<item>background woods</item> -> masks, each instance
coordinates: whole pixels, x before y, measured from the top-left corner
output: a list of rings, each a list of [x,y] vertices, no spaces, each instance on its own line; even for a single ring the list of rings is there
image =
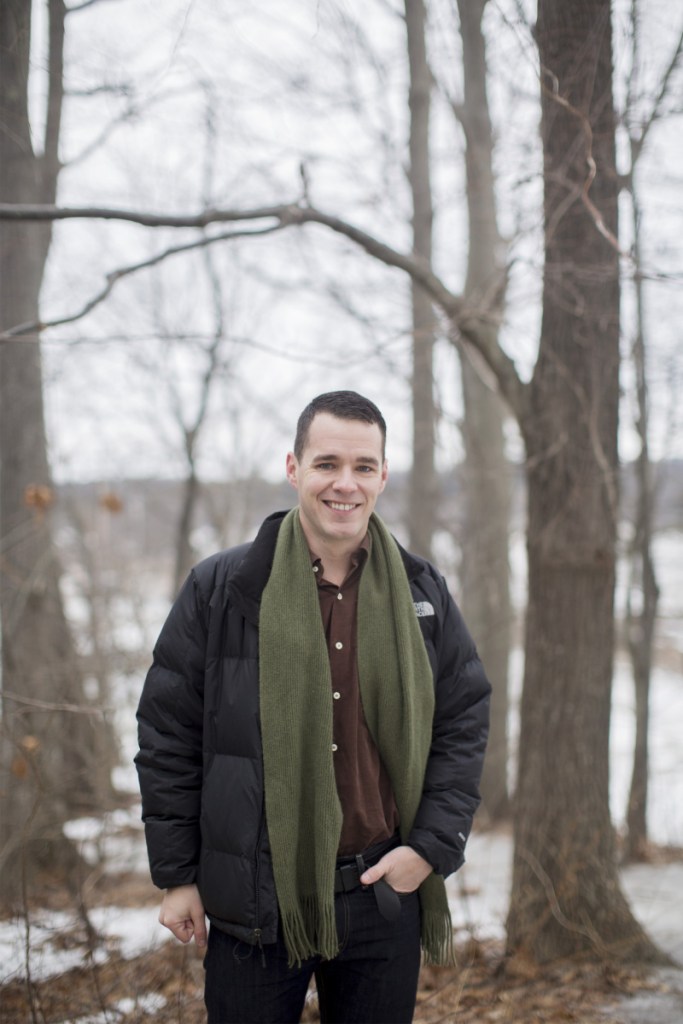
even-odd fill
[[[539,0],[538,7],[502,0],[295,4],[137,4],[124,0],[66,5],[10,0],[0,5],[0,506],[2,661],[0,891],[7,907],[37,899],[47,868],[75,889],[90,870],[69,838],[72,820],[126,803],[126,775],[120,769],[141,674],[165,606],[193,561],[217,547],[250,537],[263,514],[292,500],[278,481],[298,408],[317,391],[350,386],[370,394],[388,413],[392,477],[383,512],[400,537],[446,570],[478,642],[497,694],[480,827],[513,818],[515,851],[506,952],[539,963],[582,953],[624,960],[662,960],[621,894],[610,746],[615,650],[620,658],[622,617],[638,695],[626,852],[648,857],[648,681],[658,664],[680,677],[680,627],[666,595],[657,603],[662,526],[680,530],[680,248],[679,167],[681,27],[658,1],[610,4],[607,0]]]

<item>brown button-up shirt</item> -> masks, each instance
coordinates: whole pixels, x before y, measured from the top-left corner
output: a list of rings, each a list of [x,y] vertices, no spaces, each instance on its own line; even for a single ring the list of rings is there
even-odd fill
[[[333,700],[333,753],[337,789],[343,813],[343,822],[339,850],[341,856],[358,853],[375,843],[391,837],[398,826],[398,813],[390,781],[365,720],[361,699],[357,661],[356,616],[360,578],[369,553],[370,541],[368,536],[353,558],[351,570],[340,587],[326,580],[321,560],[313,555],[313,569],[316,574],[322,619],[329,652]]]

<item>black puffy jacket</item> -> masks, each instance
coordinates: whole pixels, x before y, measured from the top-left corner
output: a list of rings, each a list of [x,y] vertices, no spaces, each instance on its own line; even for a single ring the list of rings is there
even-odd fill
[[[159,637],[138,708],[140,750],[136,756],[152,879],[160,889],[196,882],[210,921],[231,934],[250,943],[268,943],[276,940],[278,912],[264,813],[263,770],[259,720],[258,623],[260,598],[269,575],[280,522],[285,513],[276,513],[264,522],[254,542],[218,553],[194,568],[174,604]],[[479,800],[478,787],[486,742],[490,688],[472,641],[443,580],[432,565],[401,550],[434,677],[436,699],[433,735],[421,804],[408,842],[443,876],[453,873],[464,861],[464,847]]]

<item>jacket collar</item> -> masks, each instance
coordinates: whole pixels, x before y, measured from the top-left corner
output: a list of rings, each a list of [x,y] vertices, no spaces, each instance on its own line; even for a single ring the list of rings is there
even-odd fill
[[[261,597],[271,572],[274,553],[280,526],[288,510],[273,513],[263,522],[255,539],[249,548],[243,560],[227,582],[228,595],[242,610],[246,619],[257,625],[258,621]],[[423,571],[424,563],[408,552],[397,542],[409,581],[414,579]]]

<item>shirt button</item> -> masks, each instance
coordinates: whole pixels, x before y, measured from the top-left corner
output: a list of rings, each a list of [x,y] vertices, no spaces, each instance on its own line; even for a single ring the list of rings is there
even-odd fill
[[[335,700],[339,700],[341,696],[340,692],[336,691],[333,694],[334,701]]]
[[[316,574],[319,570],[319,566],[315,565],[313,566],[313,570]]]
[[[332,750],[332,752],[336,752],[338,749],[338,748],[337,744],[333,743],[331,748]]]
[[[335,648],[338,650],[342,650],[343,648],[343,643],[339,641],[335,643]]]
[[[340,591],[337,595],[337,598],[340,602],[343,598],[343,596],[341,592]]]

